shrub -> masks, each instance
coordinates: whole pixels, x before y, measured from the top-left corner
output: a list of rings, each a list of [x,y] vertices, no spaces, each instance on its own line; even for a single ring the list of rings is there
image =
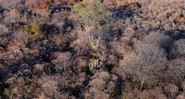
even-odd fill
[[[86,30],[86,27],[96,27],[100,26],[99,22],[102,21],[106,21],[107,17],[111,16],[111,12],[110,12],[107,10],[106,9],[104,5],[99,1],[101,0],[93,0],[89,1],[91,0],[87,1],[89,0],[85,0],[79,3],[74,5],[73,8],[75,12],[72,16],[71,14],[71,18],[77,20]]]
[[[49,8],[50,8],[55,5],[54,4],[53,0],[27,0],[26,4],[25,4],[28,8],[29,10],[33,10],[32,11],[42,15],[46,14],[47,11],[48,13]]]
[[[27,32],[28,34],[32,39],[37,38],[43,38],[44,36],[44,35],[41,30],[39,25],[38,21],[34,20],[32,20],[29,25],[25,25],[20,27],[20,31],[23,32]]]
[[[59,80],[62,79],[62,78],[59,79],[59,76],[45,76],[47,77],[43,77],[42,79],[44,83],[43,83],[41,87],[43,91],[43,95],[44,95],[46,99],[49,98],[53,97],[52,98],[60,99],[61,97],[61,96],[58,90],[59,86],[58,88],[59,85],[59,82],[63,83],[63,82]]]
[[[177,57],[184,57],[185,55],[185,39],[182,39],[175,41],[173,45],[172,44],[171,52],[172,56]]]
[[[177,11],[179,12],[174,13],[169,17],[169,21],[174,22],[185,22],[184,19],[185,19],[184,14],[183,12]]]
[[[167,99],[166,95],[164,93],[163,95],[162,88],[158,87],[157,87],[154,89],[145,90],[140,93],[139,94],[137,98],[142,99]],[[135,98],[135,97],[134,96],[134,98]]]
[[[3,24],[0,24],[0,35],[7,34],[9,31],[7,27]]]
[[[58,71],[65,71],[70,70],[71,63],[70,58],[71,60],[71,54],[72,53],[68,52],[63,53],[58,52],[54,53],[55,55],[53,56],[57,56],[57,55],[59,56],[55,58],[57,59],[52,60],[52,62],[55,66],[55,69]]]
[[[152,33],[146,36],[143,40],[143,42],[154,45],[159,46],[164,48],[168,48],[172,43],[173,40],[168,36],[158,33],[154,32],[155,33]]]
[[[18,5],[20,0],[2,0],[0,1],[1,3],[2,8],[9,10],[10,10],[16,7],[17,3]]]
[[[185,59],[181,58],[177,58],[179,59],[175,59],[169,62],[167,70],[167,78],[170,78],[169,80],[171,81],[169,82],[178,82],[178,83],[183,81],[184,80],[185,72],[185,66],[184,68],[185,64]]]
[[[164,86],[164,91],[168,97],[173,98],[175,98],[178,94],[179,89],[176,85],[172,84],[167,84],[169,85]]]
[[[10,33],[8,29],[5,25],[1,24],[0,25],[0,46],[7,46],[7,45],[11,39],[10,35],[9,37]]]
[[[122,62],[121,70],[122,70],[127,74],[132,76],[134,77],[135,75],[137,79],[141,81],[140,89],[142,89],[142,87],[146,80],[153,75],[159,75],[166,67],[167,60],[165,51],[162,49],[158,47],[151,45],[139,42],[135,47],[136,48],[136,52],[134,52],[125,56],[128,56],[124,58]]]
[[[118,84],[119,84],[119,79],[116,75],[112,74],[112,75],[108,72],[103,71],[101,72],[96,73],[93,77],[92,75],[92,80],[89,81],[88,87],[89,89],[84,92],[84,98],[87,99],[91,99],[89,98],[96,99],[108,99],[117,98],[118,96],[119,91],[120,87]]]
[[[4,96],[9,99],[14,99],[12,98],[19,99],[26,99],[24,98],[28,99],[32,97],[32,98],[36,98],[37,96],[36,97],[35,93],[40,93],[41,88],[40,87],[42,83],[41,84],[42,80],[41,79],[37,77],[33,77],[31,80],[27,78],[22,77],[18,77],[14,76],[10,78],[6,81],[7,86],[8,85],[10,85],[8,89],[7,87],[4,92]],[[27,84],[28,83],[30,84]]]
[[[51,24],[54,24],[58,29],[60,33],[64,33],[69,32],[74,28],[74,26],[71,19],[70,21],[67,16],[61,13],[53,13],[52,16],[51,20]]]
[[[12,10],[8,11],[10,12],[6,12],[4,13],[4,17],[5,17],[3,21],[5,24],[6,25],[8,26],[9,25],[13,23],[18,23],[20,20],[21,15],[20,14],[18,11],[19,10],[14,9]]]
[[[28,0],[26,3],[26,4],[30,11],[31,10],[38,10],[41,9],[39,10],[43,9],[47,9],[53,5],[53,4],[52,0]]]
[[[14,40],[22,44],[26,44],[25,45],[29,43],[29,35],[25,32],[18,32],[20,31],[16,32],[13,34]]]
[[[148,61],[147,60],[155,64],[157,62],[155,61],[165,60],[166,59],[166,55],[167,55],[163,49],[157,46],[156,46],[149,44],[141,42],[138,41],[134,46],[135,50],[137,54],[141,54],[142,55],[146,57],[144,58],[148,59],[144,62]]]

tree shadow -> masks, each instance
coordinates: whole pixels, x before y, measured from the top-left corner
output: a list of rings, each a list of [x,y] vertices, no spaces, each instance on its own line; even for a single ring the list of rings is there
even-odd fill
[[[141,6],[139,3],[132,3],[124,6],[116,7],[109,8],[107,9],[113,12],[113,19],[117,19],[115,20],[121,19],[125,19],[130,17],[134,15],[136,15],[142,13],[142,10],[140,10]]]

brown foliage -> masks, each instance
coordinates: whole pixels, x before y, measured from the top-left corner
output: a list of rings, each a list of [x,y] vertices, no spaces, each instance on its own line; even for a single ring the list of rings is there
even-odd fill
[[[54,6],[54,2],[51,1],[53,0],[28,0],[26,3],[27,7],[31,10],[36,10],[47,9],[52,6]]]
[[[106,99],[115,97],[119,92],[119,89],[118,84],[117,86],[119,80],[117,76],[115,75],[111,75],[110,73],[106,72],[101,72],[99,73],[98,73],[93,76],[91,81],[88,86],[91,87],[85,92],[84,96],[85,94],[85,98],[89,98],[92,97],[96,99]]]
[[[152,89],[146,90],[140,93],[138,96],[139,99],[167,99],[167,98],[163,93],[163,92],[161,88],[155,88],[157,89]]]
[[[178,87],[176,85],[172,84],[167,84],[169,85],[164,86],[164,90],[168,97],[173,98],[175,98],[178,93]]]

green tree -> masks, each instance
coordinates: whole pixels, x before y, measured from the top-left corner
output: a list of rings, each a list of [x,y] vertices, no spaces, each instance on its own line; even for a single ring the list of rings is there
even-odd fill
[[[99,22],[102,21],[106,21],[108,17],[109,17],[113,14],[109,11],[108,11],[100,0],[85,0],[81,2],[77,4],[76,4],[73,6],[74,14],[71,15],[71,18],[75,20],[80,23],[80,26],[81,24],[86,31],[89,27],[92,28],[96,28],[100,26]]]

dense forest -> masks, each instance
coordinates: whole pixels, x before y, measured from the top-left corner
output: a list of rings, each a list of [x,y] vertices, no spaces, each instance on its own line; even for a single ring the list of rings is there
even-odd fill
[[[185,0],[0,0],[0,99],[185,99]]]

